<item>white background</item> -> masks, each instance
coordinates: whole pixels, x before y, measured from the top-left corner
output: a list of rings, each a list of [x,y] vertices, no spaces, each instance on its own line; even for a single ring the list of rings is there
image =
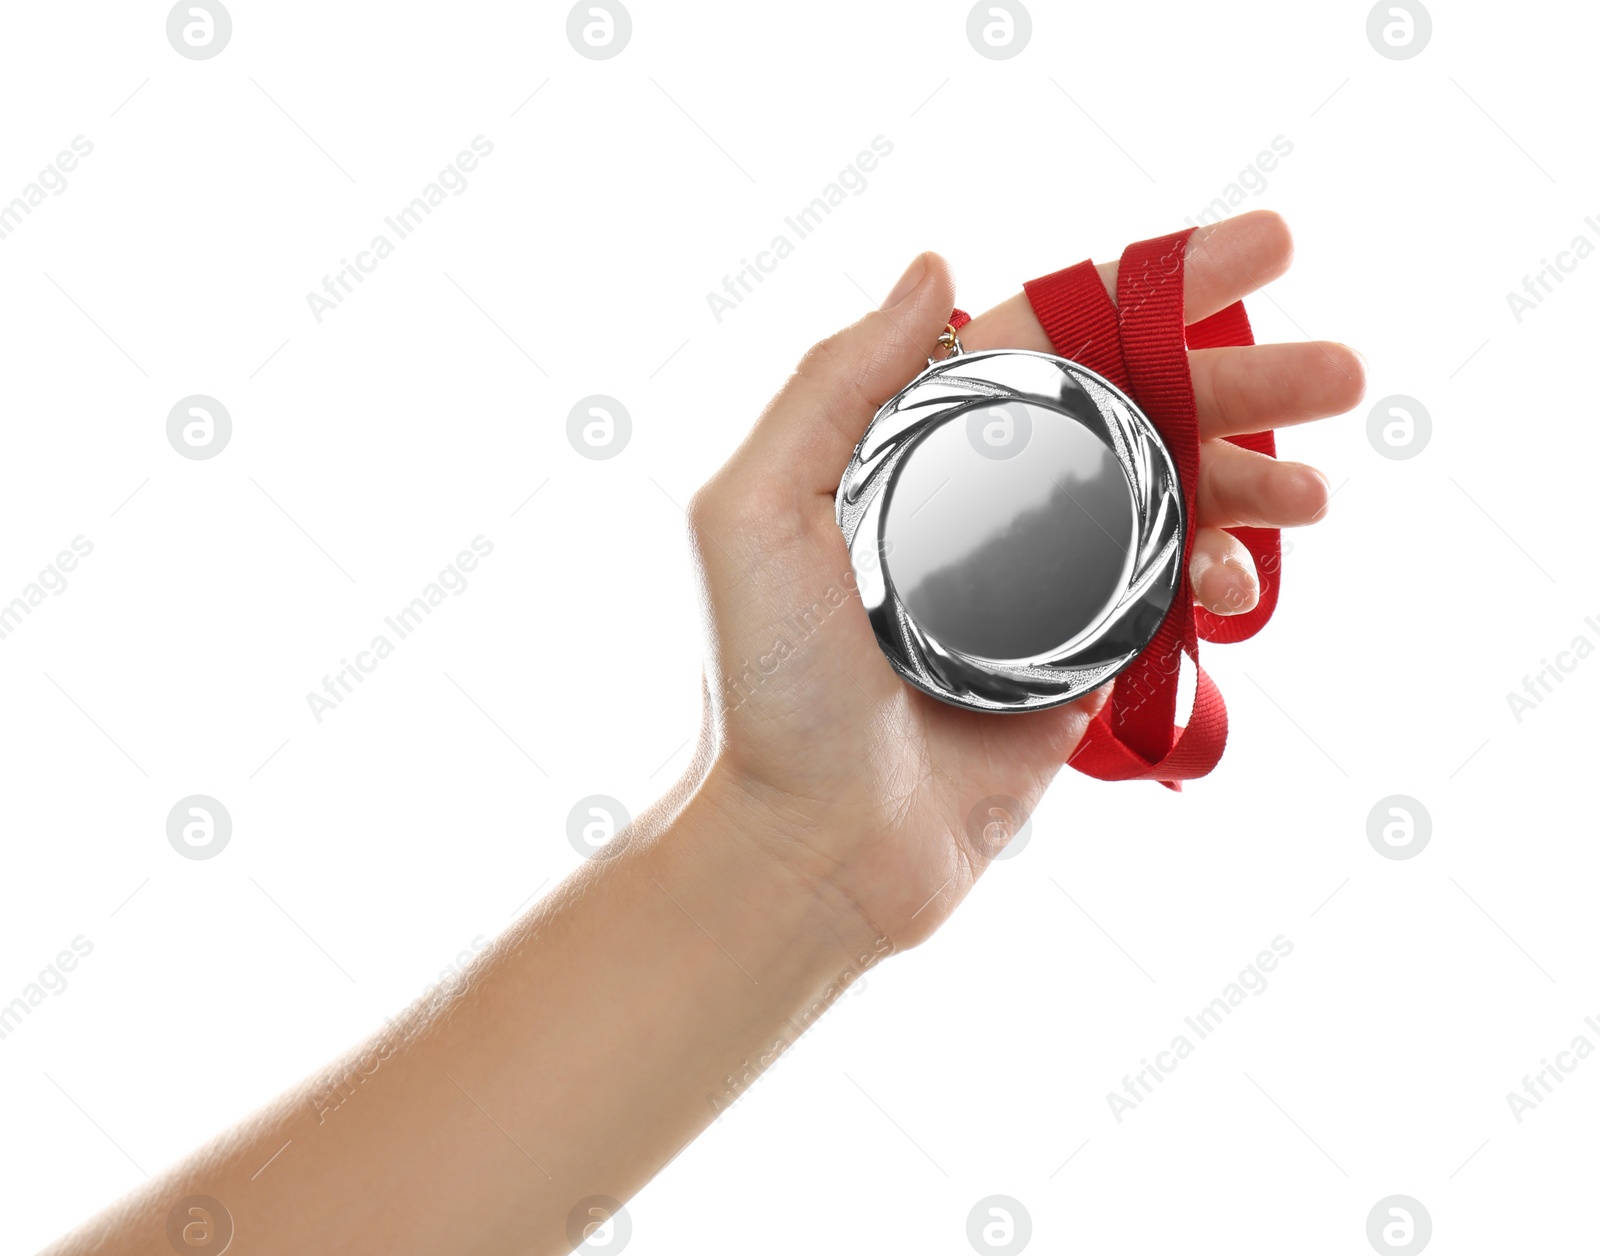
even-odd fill
[[[1283,454],[1323,466],[1338,491],[1326,524],[1294,537],[1277,621],[1260,639],[1204,654],[1233,716],[1221,769],[1181,794],[1063,776],[1029,835],[929,945],[879,969],[631,1204],[634,1252],[967,1252],[967,1211],[991,1193],[1022,1201],[1039,1251],[1363,1252],[1373,1203],[1403,1192],[1430,1211],[1435,1252],[1563,1251],[1591,1231],[1600,1063],[1589,1059],[1519,1125],[1505,1097],[1600,1015],[1594,924],[1593,711],[1600,660],[1586,660],[1519,723],[1505,698],[1600,615],[1593,561],[1593,343],[1600,260],[1586,260],[1519,323],[1506,298],[1600,213],[1593,159],[1593,16],[1573,6],[1434,4],[1432,42],[1409,61],[1377,54],[1363,4],[1034,5],[1032,42],[1014,60],[983,59],[966,40],[967,3],[632,4],[633,39],[614,60],[585,60],[566,40],[564,3],[352,6],[235,1],[231,44],[213,61],[179,57],[158,4],[7,5],[0,48],[0,201],[16,195],[79,134],[94,151],[0,246],[0,602],[16,596],[79,534],[94,550],[0,645],[4,794],[0,1004],[17,996],[79,934],[94,951],[0,1046],[7,1248],[35,1249],[363,1036],[575,865],[564,818],[582,795],[613,794],[637,811],[682,770],[698,716],[698,626],[680,506],[727,454],[806,345],[869,308],[922,247],[952,259],[964,308],[984,309],[1033,276],[1184,225],[1282,135],[1294,149],[1239,208],[1276,207],[1297,233],[1294,271],[1249,305],[1260,341],[1336,337],[1369,357],[1369,402],[1353,415],[1282,436]],[[479,134],[495,145],[469,181],[320,325],[305,298]],[[1279,934],[1294,953],[1140,1108],[1117,1123],[1105,1098]],[[493,556],[320,725],[305,698],[479,534]],[[880,134],[893,155],[720,324],[705,299]],[[166,842],[166,813],[193,792],[221,799],[235,827],[219,857],[187,861]],[[211,461],[181,459],[164,436],[168,409],[200,392],[232,412],[232,441]],[[569,408],[596,392],[627,406],[634,436],[613,461],[580,459],[565,436]],[[1381,858],[1367,839],[1367,813],[1388,794],[1413,796],[1432,817],[1432,842],[1408,861]],[[1412,460],[1382,458],[1365,434],[1372,401],[1408,394],[1432,413],[1432,441]]]

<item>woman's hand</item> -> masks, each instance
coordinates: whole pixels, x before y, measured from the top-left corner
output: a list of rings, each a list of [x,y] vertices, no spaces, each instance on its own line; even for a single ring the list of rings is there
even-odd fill
[[[834,493],[856,443],[879,407],[921,370],[954,302],[953,282],[943,259],[926,253],[913,262],[881,309],[812,348],[731,459],[693,499],[690,518],[707,611],[706,711],[700,752],[719,782],[769,820],[755,840],[844,911],[901,948],[925,940],[961,899],[995,853],[968,816],[988,796],[1007,796],[1031,810],[1107,698],[1107,689],[1056,709],[998,717],[940,703],[899,680],[882,655],[855,591],[848,552],[834,516]],[[1358,354],[1335,342],[1192,350],[1189,355],[1202,439],[1197,522],[1190,571],[1196,599],[1210,610],[1235,614],[1255,606],[1259,587],[1249,553],[1222,528],[1237,525],[1292,527],[1320,521],[1328,505],[1328,482],[1314,468],[1245,451],[1221,439],[1344,413],[1364,394],[1364,369]],[[1257,211],[1193,233],[1185,258],[1185,320],[1195,323],[1285,273],[1293,250],[1287,227],[1275,213]],[[1019,293],[961,329],[965,348],[1052,349],[1025,296]],[[1098,268],[1114,300],[1117,265]]]

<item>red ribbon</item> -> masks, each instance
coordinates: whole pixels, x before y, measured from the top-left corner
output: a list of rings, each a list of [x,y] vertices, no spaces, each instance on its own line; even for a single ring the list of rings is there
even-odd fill
[[[1026,293],[1057,354],[1103,375],[1135,400],[1161,433],[1177,468],[1186,506],[1186,529],[1179,587],[1166,617],[1147,649],[1116,678],[1112,695],[1069,762],[1076,769],[1101,780],[1155,780],[1177,790],[1181,781],[1206,775],[1220,760],[1227,738],[1227,713],[1221,694],[1198,662],[1198,641],[1234,642],[1250,637],[1266,624],[1277,602],[1281,564],[1279,531],[1261,528],[1229,529],[1252,554],[1262,588],[1257,606],[1244,614],[1225,616],[1195,607],[1189,573],[1197,506],[1199,434],[1187,349],[1253,344],[1252,332],[1241,302],[1186,327],[1183,318],[1184,260],[1191,229],[1131,245],[1122,253],[1115,304],[1090,260],[1023,285]],[[1186,725],[1175,723],[1180,663],[1184,653],[1195,663],[1197,693]],[[1275,441],[1270,431],[1229,439],[1241,447],[1275,457]]]

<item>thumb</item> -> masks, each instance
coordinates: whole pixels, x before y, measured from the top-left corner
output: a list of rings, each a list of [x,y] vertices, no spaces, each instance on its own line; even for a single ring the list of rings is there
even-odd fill
[[[855,447],[879,407],[921,371],[951,313],[954,285],[947,262],[930,251],[914,259],[880,308],[814,346],[804,356],[790,380],[768,406],[739,455],[759,464],[751,469],[781,474],[790,486],[802,493],[833,494]]]

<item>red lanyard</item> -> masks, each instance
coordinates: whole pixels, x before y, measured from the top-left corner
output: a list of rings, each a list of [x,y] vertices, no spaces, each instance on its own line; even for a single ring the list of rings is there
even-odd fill
[[[1115,681],[1112,698],[1097,716],[1069,765],[1100,780],[1155,780],[1177,790],[1180,781],[1204,776],[1219,762],[1227,737],[1227,713],[1221,694],[1198,663],[1198,641],[1236,642],[1254,635],[1269,620],[1277,601],[1281,568],[1280,535],[1277,529],[1230,528],[1253,556],[1261,588],[1259,604],[1247,613],[1223,617],[1195,606],[1188,572],[1197,510],[1199,431],[1186,350],[1254,343],[1242,302],[1187,327],[1183,320],[1184,256],[1191,229],[1127,246],[1120,261],[1117,301],[1113,304],[1092,261],[1086,261],[1023,285],[1056,354],[1095,370],[1131,396],[1160,431],[1177,468],[1185,501],[1187,522],[1180,584],[1168,613],[1151,644]],[[1181,656],[1185,654],[1195,663],[1196,689],[1193,709],[1185,725],[1175,724]],[[1271,431],[1232,438],[1232,444],[1275,457]]]

